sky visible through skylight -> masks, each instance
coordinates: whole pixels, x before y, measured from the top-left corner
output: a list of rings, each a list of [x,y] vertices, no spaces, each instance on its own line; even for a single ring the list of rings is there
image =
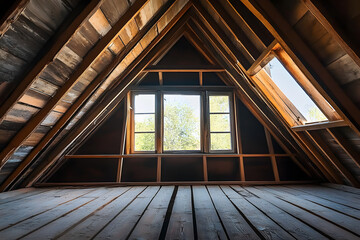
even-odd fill
[[[315,104],[312,100],[305,92],[296,81],[283,66],[276,57],[269,62],[271,75],[272,80],[301,113],[307,120],[307,122],[310,122],[326,120],[326,118],[320,110]]]

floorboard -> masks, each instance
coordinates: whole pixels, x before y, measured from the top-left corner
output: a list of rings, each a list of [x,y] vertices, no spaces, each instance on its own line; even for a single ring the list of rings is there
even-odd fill
[[[142,186],[116,187],[28,188],[0,194],[0,239],[110,239],[287,239],[360,239],[360,201],[357,189],[328,184],[321,185],[241,186],[237,185],[181,186]]]

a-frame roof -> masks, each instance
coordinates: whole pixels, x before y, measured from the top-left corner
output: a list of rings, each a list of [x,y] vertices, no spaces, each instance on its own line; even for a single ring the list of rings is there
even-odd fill
[[[2,75],[1,84],[0,129],[2,134],[0,155],[2,180],[1,190],[31,185],[80,138],[85,136],[112,111],[125,95],[128,89],[139,81],[147,73],[147,69],[182,36],[186,36],[216,66],[227,70],[222,76],[236,86],[239,97],[266,127],[291,149],[302,156],[304,166],[325,180],[358,186],[360,168],[359,151],[359,135],[360,117],[357,98],[346,90],[345,83],[359,82],[353,75],[347,75],[347,79],[333,68],[341,66],[357,75],[360,63],[357,50],[351,41],[347,40],[316,3],[296,1],[290,6],[298,15],[287,20],[284,16],[287,5],[273,5],[269,0],[235,1],[188,1],[184,0],[166,1],[155,0],[117,1],[76,1],[54,0],[45,3],[36,0],[18,1],[5,13],[1,23],[0,60]],[[260,63],[274,45],[279,43],[314,86],[332,106],[341,117],[342,121],[333,122],[328,125],[311,127],[301,131],[292,129],[280,115],[277,110],[251,80],[251,70]],[[310,17],[312,21],[319,24],[339,50],[340,61],[333,57],[334,53],[323,46],[322,52],[308,43],[312,41],[305,38],[300,24],[294,24]],[[336,59],[328,64],[324,55],[331,56]],[[305,11],[299,19],[300,11]]]

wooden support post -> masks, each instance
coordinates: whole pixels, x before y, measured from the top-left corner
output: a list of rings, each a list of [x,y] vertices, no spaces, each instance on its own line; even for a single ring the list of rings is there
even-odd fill
[[[159,157],[161,156],[157,157],[157,175],[156,180],[157,182],[161,182],[161,157]]]
[[[199,85],[202,86],[203,86],[203,73],[201,70],[199,73]]]
[[[339,145],[348,155],[354,162],[360,169],[360,155],[359,151],[355,149],[348,139],[345,138],[338,129],[334,128],[332,129],[326,129],[328,132],[334,139]]]
[[[123,119],[122,134],[120,142],[120,154],[124,154],[125,150],[126,141],[127,135],[127,127],[130,122],[128,122],[128,98],[125,98],[125,102],[123,111],[124,113]],[[118,159],[118,163],[117,178],[117,182],[121,182],[122,173],[123,161],[124,158],[122,157]]]
[[[271,157],[271,161],[274,175],[276,183],[280,181],[278,169],[276,159],[277,158],[273,155]],[[265,134],[269,151],[270,154],[275,154],[274,153],[274,151],[271,136],[267,129],[264,127]]]
[[[333,152],[326,142],[323,139],[319,132],[315,131],[306,131],[307,135],[308,135],[327,158],[336,168],[354,187],[359,187],[360,185],[358,181],[343,165]]]
[[[209,181],[208,180],[208,174],[207,161],[207,157],[205,156],[203,156],[203,177],[205,182]]]
[[[163,72],[158,72],[159,81],[159,85],[162,86],[163,84]]]

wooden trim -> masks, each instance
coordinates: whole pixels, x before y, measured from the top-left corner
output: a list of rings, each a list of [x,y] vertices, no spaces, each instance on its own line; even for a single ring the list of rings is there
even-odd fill
[[[360,168],[360,155],[359,151],[355,149],[353,145],[349,142],[349,140],[344,137],[343,136],[338,129],[334,128],[335,129],[326,129],[328,132],[334,139],[338,144],[348,155],[359,168]]]
[[[353,40],[348,37],[352,37],[346,35],[342,29],[337,23],[330,15],[319,1],[309,0],[301,0],[304,4],[326,30],[337,42],[342,48],[354,61],[360,67],[360,54],[359,47],[356,42],[352,41]]]
[[[72,75],[56,93],[36,115],[32,117],[22,129],[15,135],[7,146],[1,151],[0,156],[1,161],[0,168],[3,166],[11,155],[21,144],[35,129],[45,118],[58,103],[68,92],[76,83],[81,75],[102,52],[106,50],[108,46],[114,38],[118,36],[119,31],[139,12],[148,0],[137,0],[129,9],[118,21],[104,37],[100,39],[98,43],[94,46],[86,56]]]
[[[198,67],[194,66],[193,68],[185,68],[173,67],[173,68],[162,66],[154,65],[156,66],[150,66],[144,69],[143,72],[225,72],[225,69],[222,68],[217,66],[206,66]]]
[[[104,0],[99,1],[93,0],[84,7],[82,5],[77,8],[73,12],[61,26],[52,39],[46,45],[43,50],[42,54],[39,58],[38,62],[33,65],[31,69],[25,74],[19,82],[16,88],[7,99],[7,100],[2,103],[0,107],[0,123],[4,118],[5,116],[10,110],[19,100],[41,72],[53,59],[61,49],[69,40],[71,37],[77,30],[81,24],[89,19],[96,10],[97,10]],[[24,1],[17,1],[20,2],[27,2],[28,0]]]
[[[27,5],[29,1],[30,0],[16,0],[11,4],[9,8],[0,19],[0,37],[2,37],[11,25],[12,23],[16,21],[23,11]]]
[[[356,187],[360,187],[360,184],[356,179],[343,165],[333,152],[326,142],[323,140],[321,135],[316,131],[306,131],[305,133],[310,137],[317,146],[327,158],[336,168],[351,184],[352,186]]]
[[[272,54],[272,50],[277,47],[280,46],[276,39],[261,53],[261,54],[255,61],[247,71],[250,76],[252,76],[256,74],[273,58]]]
[[[74,140],[80,136],[93,122],[97,118],[110,109],[115,107],[121,100],[128,90],[128,88],[145,67],[159,55],[165,47],[165,43],[171,40],[180,33],[178,30],[182,28],[189,17],[188,15],[184,15],[190,7],[192,3],[187,3],[182,9],[170,22],[162,31],[143,51],[136,59],[116,80],[118,83],[107,95],[106,99],[100,102],[93,111],[90,112],[81,124],[76,127],[76,129],[69,134],[50,152],[46,152],[48,161],[44,161],[41,166],[34,170],[31,174],[23,183],[24,186],[32,185],[60,156],[62,152],[64,152]]]
[[[265,134],[268,147],[270,155],[271,154],[272,154],[271,159],[272,166],[275,179],[275,181],[280,181],[278,169],[276,159],[274,153],[273,145],[272,143],[271,136],[267,129],[264,127]]]
[[[72,105],[64,114],[60,119],[30,153],[7,179],[0,187],[0,191],[7,187],[31,162],[37,155],[50,141],[57,133],[70,119],[73,115],[82,105],[90,96],[101,83],[116,67],[127,55],[146,34],[160,19],[168,10],[168,5],[166,5],[162,8],[158,12],[128,44],[122,51],[91,83]],[[126,153],[128,150],[128,145],[126,145]]]
[[[241,0],[244,5],[260,20],[279,42],[286,51],[300,68],[314,86],[320,93],[321,95],[326,96],[326,100],[331,104],[342,117],[351,120],[351,127],[358,132],[360,127],[360,111],[357,107],[342,89],[332,76],[322,64],[311,50],[300,37],[284,18],[269,0]],[[332,99],[328,97],[325,91],[322,89],[317,81],[324,83],[341,105],[344,113],[340,110]],[[313,76],[304,65],[309,66],[315,75]],[[301,56],[302,62],[297,56]]]
[[[310,184],[319,183],[319,181],[284,181],[280,182],[270,181],[188,181],[184,182],[178,181],[180,182],[124,182],[120,183],[106,182],[92,182],[76,183],[77,182],[70,183],[38,183],[34,184],[34,187],[53,187],[58,186],[56,187],[63,186],[140,186],[138,185],[155,186],[178,185],[180,186],[185,185],[225,185],[223,184],[230,185],[279,185],[292,184],[290,185],[299,184]]]
[[[296,126],[291,127],[292,130],[296,132],[306,131],[311,130],[318,130],[337,127],[349,126],[345,121],[341,120],[335,120],[337,121],[333,121],[319,122],[302,125]]]
[[[285,157],[296,156],[296,154],[277,154],[273,153],[267,154],[231,154],[233,153],[228,154],[224,154],[198,153],[188,153],[190,154],[182,153],[184,154],[178,153],[169,154],[163,153],[159,154],[155,153],[154,154],[150,153],[148,154],[141,153],[137,154],[106,154],[100,155],[102,154],[92,155],[65,155],[64,157],[65,159],[74,158],[122,158],[120,157],[128,158],[144,158],[165,157],[185,157],[183,158],[191,157],[189,158],[198,157],[204,157],[202,156],[211,157],[273,157],[271,156],[278,157]]]
[[[205,155],[202,157],[203,161],[203,175],[204,181],[206,181],[207,183],[208,179],[208,173],[207,162],[207,158]]]

